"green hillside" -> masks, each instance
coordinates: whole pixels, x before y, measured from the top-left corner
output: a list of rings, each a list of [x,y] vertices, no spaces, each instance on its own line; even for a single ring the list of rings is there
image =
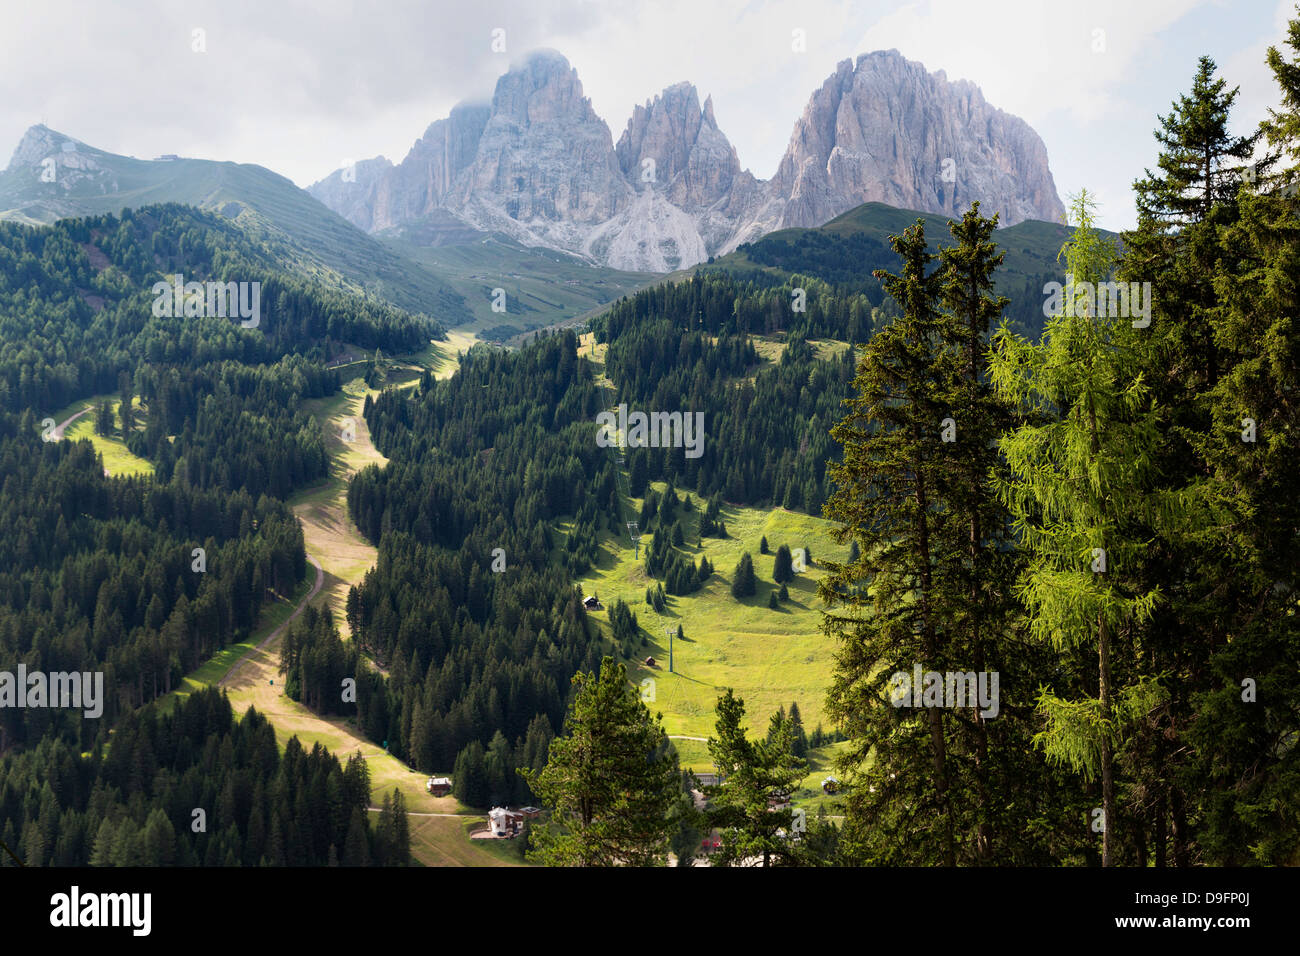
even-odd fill
[[[440,245],[428,244],[415,226],[390,235],[380,235],[381,242],[402,257],[416,263],[458,293],[471,316],[462,327],[485,339],[502,340],[544,326],[564,324],[660,279],[658,274],[627,272],[599,266],[562,252],[541,247],[527,247],[501,235],[477,234],[472,240]],[[504,288],[506,312],[493,312],[492,289]]]
[[[855,262],[845,256],[854,237],[863,236],[879,244],[886,257],[894,257],[888,246],[888,236],[900,234],[919,218],[924,220],[927,235],[935,245],[944,246],[952,243],[947,226],[948,216],[896,208],[873,201],[852,209],[819,227],[780,229],[713,261],[711,265],[728,269],[760,269],[779,273],[797,271],[833,281],[840,270],[851,270],[851,274],[863,280],[869,279],[871,270],[880,266],[875,263]],[[1030,220],[997,230],[994,238],[1007,253],[1003,269],[1008,275],[1035,275],[1044,271],[1055,271],[1057,255],[1070,230],[1064,225]]]
[[[696,508],[682,517],[687,545],[679,549],[695,562],[704,554],[717,570],[698,592],[669,596],[663,615],[645,603],[645,590],[662,583],[645,572],[644,557],[654,535],[642,536],[638,556],[627,535],[603,537],[596,567],[578,580],[587,595],[597,594],[605,610],[592,615],[604,624],[616,599],[628,603],[648,639],[629,663],[629,676],[637,683],[648,677],[655,681],[654,709],[662,712],[668,734],[683,737],[707,737],[714,732],[716,698],[729,686],[747,701],[747,718],[753,732],[765,732],[770,714],[797,701],[809,732],[823,719],[823,702],[831,674],[834,643],[821,633],[817,582],[822,576],[819,557],[843,560],[848,551],[829,537],[835,523],[797,512],[725,504],[722,511],[729,538],[703,537],[701,547],[696,545],[700,503],[696,497]],[[788,585],[789,599],[774,610],[769,607],[770,594],[780,587],[772,582],[774,553],[780,544],[809,549],[814,561]],[[750,552],[759,581],[756,595],[737,600],[729,592],[735,566],[744,552]],[[677,740],[686,765],[707,770],[703,746],[688,740]],[[668,670],[669,644],[664,627],[683,627],[684,640],[673,642],[674,672]],[[771,554],[760,554],[760,540],[766,536]],[[640,505],[640,499],[630,499],[633,513]],[[645,657],[655,657],[655,666],[644,665]],[[654,490],[662,492],[665,484],[655,481]]]
[[[55,182],[41,182],[42,164],[15,164],[0,173],[0,218],[44,225],[63,218],[108,214],[168,201],[210,209],[235,222],[252,237],[263,242],[284,266],[321,286],[380,296],[407,310],[429,314],[446,326],[468,321],[471,316],[459,294],[415,264],[353,226],[284,177],[260,166],[198,159],[142,160],[99,150],[38,126],[36,131],[74,145],[75,168],[55,167]]]
[[[927,238],[934,249],[952,244],[947,216],[901,209],[873,202],[854,208],[819,227],[778,230],[737,248],[734,252],[695,267],[694,271],[721,270],[739,279],[778,285],[796,274],[815,277],[841,289],[864,292],[875,306],[883,302],[884,294],[872,273],[877,269],[897,269],[897,257],[890,247],[889,236],[900,234],[919,218],[924,220]],[[1005,313],[1014,328],[1037,336],[1042,326],[1043,285],[1049,281],[1062,281],[1064,267],[1056,258],[1070,231],[1065,225],[1036,221],[1027,221],[997,230],[993,237],[1006,256],[995,281],[998,291],[1012,300]]]

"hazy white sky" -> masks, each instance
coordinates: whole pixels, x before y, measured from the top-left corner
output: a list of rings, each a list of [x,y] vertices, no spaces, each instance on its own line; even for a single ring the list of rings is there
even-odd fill
[[[6,0],[0,10],[0,162],[5,162],[27,126],[40,122],[101,149],[147,158],[165,153],[262,164],[306,186],[349,160],[382,154],[398,162],[428,125],[462,99],[486,99],[511,60],[534,47],[555,47],[575,66],[587,94],[617,140],[635,105],[681,79],[712,95],[718,124],[736,147],[742,163],[763,179],[772,176],[804,105],[840,60],[887,48],[980,86],[988,102],[1026,119],[1044,138],[1061,198],[1085,185],[1099,195],[1101,225],[1117,229],[1133,224],[1131,184],[1153,160],[1156,116],[1189,87],[1199,54],[1213,55],[1230,84],[1242,87],[1235,116],[1240,132],[1252,126],[1278,98],[1262,57],[1268,44],[1280,45],[1296,0],[918,0],[907,4],[890,0],[560,0],[360,3],[353,0],[225,0],[185,3],[144,0],[115,3]],[[506,53],[491,52],[493,29],[505,29]],[[806,52],[791,50],[794,29],[806,31]],[[203,30],[206,52],[195,52],[195,30]]]

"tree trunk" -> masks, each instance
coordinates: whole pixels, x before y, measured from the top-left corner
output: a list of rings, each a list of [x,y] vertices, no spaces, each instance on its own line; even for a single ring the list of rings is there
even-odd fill
[[[1172,822],[1173,862],[1176,867],[1186,867],[1190,865],[1188,842],[1189,835],[1183,796],[1180,789],[1174,785],[1170,790],[1170,802]]]
[[[982,618],[980,564],[980,549],[981,533],[979,517],[979,505],[982,498],[982,482],[978,469],[973,476],[971,491],[971,512],[968,550],[971,563],[970,607],[971,621],[971,639],[976,675],[983,673],[985,667],[984,650],[982,640]],[[977,855],[981,861],[988,862],[992,854],[992,843],[989,800],[986,778],[988,763],[988,737],[983,714],[978,706],[972,706],[972,713],[976,738],[975,763],[975,776],[980,812],[976,844]],[[977,327],[977,306],[969,316],[968,365],[968,408],[975,408],[979,381],[978,345],[983,331]],[[977,302],[978,291],[972,278],[969,290],[972,302]]]
[[[1109,725],[1111,717],[1110,645],[1103,613],[1098,610],[1099,697],[1102,719],[1106,727],[1101,742],[1101,761],[1103,796],[1103,867],[1113,866],[1113,827],[1116,819],[1114,796],[1113,759],[1109,735]],[[1087,401],[1091,435],[1091,450],[1094,457],[1100,453],[1100,439],[1093,396],[1089,392]]]
[[[1116,819],[1114,794],[1113,761],[1108,729],[1102,738],[1101,753],[1104,821],[1103,840],[1103,867],[1113,866],[1113,827]],[[1102,719],[1109,725],[1111,713],[1110,696],[1110,652],[1108,632],[1103,618],[1099,615],[1099,685]]]
[[[921,592],[920,599],[925,656],[933,661],[937,651],[930,603],[932,592],[927,512],[928,500],[922,467],[917,466],[916,490],[918,507],[918,537],[920,564]],[[951,806],[947,789],[945,746],[942,727],[942,716],[938,708],[929,707],[927,711],[933,759],[936,789],[945,823],[944,861],[946,866],[955,866],[954,831]]]

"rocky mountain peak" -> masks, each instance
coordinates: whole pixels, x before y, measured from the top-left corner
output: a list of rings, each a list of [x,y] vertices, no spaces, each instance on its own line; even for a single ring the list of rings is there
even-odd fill
[[[594,121],[604,125],[592,108],[576,72],[564,56],[554,50],[543,49],[533,51],[510,67],[498,80],[491,105],[492,119],[498,123],[508,121],[524,125],[552,122],[559,119],[572,119],[582,122]]]
[[[469,228],[508,235],[526,244],[563,249],[621,269],[664,271],[688,266],[781,227],[819,225],[868,200],[920,211],[959,215],[976,198],[1006,226],[1027,218],[1059,220],[1064,211],[1054,188],[1043,143],[1026,123],[988,105],[977,86],[965,80],[953,82],[890,49],[843,60],[809,100],[773,180],[762,183],[742,168],[734,148],[718,126],[711,97],[703,101],[692,83],[677,82],[635,108],[615,146],[607,124],[596,114],[570,61],[554,50],[536,50],[516,61],[499,77],[490,103],[463,103],[429,127],[397,167],[380,160],[361,165],[346,184],[336,174],[310,188],[314,195],[361,227],[372,231],[421,223],[420,235],[438,237]]]
[[[967,81],[949,82],[943,72],[928,73],[923,65],[889,49],[843,61],[811,98],[796,126],[772,186],[786,201],[778,226],[816,226],[864,202],[877,201],[904,208],[959,216],[972,200],[980,200],[985,214],[1000,212],[1003,226],[1029,219],[1057,221],[1065,214],[1048,167],[1046,150],[1039,136],[1022,120],[988,105],[977,86]]]
[[[11,170],[16,168],[38,164],[43,159],[61,150],[64,142],[76,144],[74,140],[41,124],[30,126],[24,134],[13,153],[7,169]]]
[[[665,192],[672,203],[683,208],[698,210],[713,205],[726,197],[741,168],[735,150],[717,125],[710,97],[701,108],[696,88],[690,82],[681,82],[668,87],[655,97],[636,107],[616,147],[619,167],[637,189],[651,188]]]
[[[114,174],[102,161],[106,154],[62,133],[51,129],[41,123],[29,128],[22,137],[12,156],[6,172],[16,171],[23,177],[30,176],[39,183],[41,188],[51,194],[64,195],[89,188],[102,193],[115,190],[119,187]]]
[[[491,106],[477,140],[472,160],[456,174],[447,196],[448,205],[473,226],[490,231],[503,231],[531,244],[575,243],[579,228],[607,220],[630,202],[631,193],[617,166],[610,131],[586,98],[576,72],[562,55],[548,49],[531,53],[498,79]]]

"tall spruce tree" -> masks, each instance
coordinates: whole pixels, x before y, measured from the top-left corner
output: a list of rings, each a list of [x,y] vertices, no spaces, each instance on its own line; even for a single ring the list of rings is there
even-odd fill
[[[1265,175],[1278,154],[1244,164],[1259,135],[1232,137],[1226,133],[1235,93],[1213,78],[1213,63],[1203,58],[1190,97],[1182,97],[1157,133],[1162,173],[1138,182],[1139,228],[1125,235],[1120,279],[1150,284],[1151,323],[1138,359],[1166,424],[1149,453],[1166,493],[1182,496],[1182,521],[1153,529],[1138,565],[1144,587],[1164,594],[1141,639],[1148,672],[1162,674],[1168,703],[1151,715],[1134,739],[1129,759],[1138,778],[1132,812],[1142,818],[1133,851],[1144,863],[1188,865],[1200,858],[1242,862],[1256,812],[1241,809],[1274,783],[1262,724],[1267,707],[1241,708],[1243,670],[1269,674],[1289,660],[1285,603],[1273,589],[1292,545],[1295,497],[1278,439],[1290,426],[1288,293],[1276,283],[1288,270],[1294,219],[1276,179]],[[1283,105],[1263,127],[1274,150],[1285,150],[1288,100],[1285,68],[1275,73],[1283,90]],[[1287,66],[1275,49],[1268,62]]]
[[[947,635],[941,624],[954,610],[939,603],[953,565],[938,559],[943,540],[954,541],[952,521],[941,505],[948,491],[942,429],[961,400],[957,352],[947,344],[957,338],[953,322],[938,310],[940,277],[927,271],[934,257],[927,248],[922,220],[891,241],[902,262],[900,274],[876,273],[903,313],[874,337],[861,356],[847,415],[831,432],[844,449],[842,462],[829,468],[836,491],[824,506],[825,517],[842,523],[833,533],[839,544],[850,538],[862,543],[860,559],[845,566],[826,561],[828,573],[819,584],[819,593],[832,609],[823,613],[822,629],[839,642],[826,710],[852,742],[838,759],[838,768],[855,783],[849,797],[844,848],[858,862],[956,864],[957,851],[943,712],[931,706],[921,711],[891,706],[887,686],[892,673],[947,669]]]
[[[782,544],[778,548],[775,554],[773,569],[773,580],[779,584],[786,583],[794,579],[792,554],[788,545]]]
[[[1286,45],[1291,51],[1290,57],[1273,45],[1267,49],[1266,62],[1279,88],[1281,102],[1278,109],[1269,108],[1268,117],[1260,126],[1271,147],[1289,160],[1283,171],[1282,180],[1287,183],[1294,182],[1296,174],[1300,172],[1300,16],[1288,22]],[[1300,13],[1300,3],[1296,9]]]
[[[1232,136],[1228,131],[1229,114],[1240,88],[1227,89],[1225,79],[1215,77],[1217,66],[1210,56],[1200,56],[1190,95],[1180,95],[1169,114],[1160,118],[1161,128],[1154,133],[1161,149],[1157,164],[1159,172],[1147,170],[1144,178],[1135,183],[1139,216],[1177,225],[1207,219],[1213,206],[1234,203],[1240,183],[1248,174],[1246,161],[1252,154],[1260,135],[1259,131],[1245,136]]]
[[[519,771],[546,807],[553,808],[549,826],[534,830],[535,851],[528,858],[545,864],[563,866],[664,865],[670,837],[681,825],[670,811],[678,804],[679,768],[658,716],[652,716],[628,680],[625,667],[606,656],[597,675],[579,671],[572,679],[575,692],[562,734],[551,741],[548,762],[540,773],[522,767]]]
[[[731,589],[732,596],[737,599],[755,595],[757,588],[757,579],[753,567],[752,559],[749,553],[744,552],[734,571]]]
[[[766,740],[749,740],[744,729],[745,703],[729,688],[716,704],[716,735],[708,740],[709,754],[724,782],[705,788],[710,798],[709,823],[722,832],[722,847],[711,857],[714,866],[750,865],[759,860],[762,866],[791,865],[800,860],[792,832],[793,813],[788,799],[806,771],[806,761],[794,755],[794,727],[783,711],[773,715]]]
[[[1300,475],[1294,437],[1300,433],[1300,407],[1294,397],[1300,384],[1300,349],[1296,332],[1300,318],[1300,196],[1262,178],[1240,190],[1236,216],[1220,225],[1216,239],[1225,253],[1216,261],[1212,280],[1217,302],[1207,314],[1224,361],[1223,377],[1199,398],[1209,426],[1189,438],[1200,466],[1190,486],[1208,516],[1186,537],[1185,551],[1199,557],[1187,577],[1198,585],[1186,606],[1197,614],[1187,624],[1194,656],[1184,651],[1176,676],[1176,739],[1189,754],[1169,769],[1174,795],[1187,798],[1175,830],[1174,862],[1294,864],[1300,859],[1300,757],[1285,743],[1300,734],[1294,675],[1300,671]],[[1290,60],[1271,47],[1266,58],[1280,89],[1282,106],[1262,125],[1271,145],[1300,166],[1300,20],[1289,23]],[[1284,169],[1280,182],[1294,181],[1296,167]]]
[[[105,400],[100,402],[96,409],[95,428],[96,434],[105,437],[113,437],[114,419],[109,401]]]
[[[1005,256],[991,239],[999,217],[983,218],[975,201],[960,222],[948,223],[954,243],[942,249],[942,305],[955,321],[960,337],[959,378],[963,401],[959,412],[954,410],[950,468],[955,471],[949,505],[965,531],[964,550],[954,584],[960,588],[966,601],[954,600],[963,649],[977,674],[990,669],[1009,674],[1004,638],[1017,611],[1012,588],[1021,561],[1013,545],[1009,514],[992,487],[990,474],[1003,466],[996,439],[1016,423],[1009,405],[993,393],[988,374],[990,334],[1009,300],[994,292],[993,277]],[[975,857],[988,864],[993,854],[995,804],[1004,808],[1015,802],[1024,780],[1005,779],[1000,787],[991,778],[988,722],[979,706],[971,706],[967,725],[973,739],[974,784],[980,805]],[[1020,738],[1004,734],[1004,740],[1012,749],[1020,746]],[[1023,820],[1008,821],[1008,831],[1020,830]],[[1010,713],[1002,714],[1003,726],[1010,722]]]

